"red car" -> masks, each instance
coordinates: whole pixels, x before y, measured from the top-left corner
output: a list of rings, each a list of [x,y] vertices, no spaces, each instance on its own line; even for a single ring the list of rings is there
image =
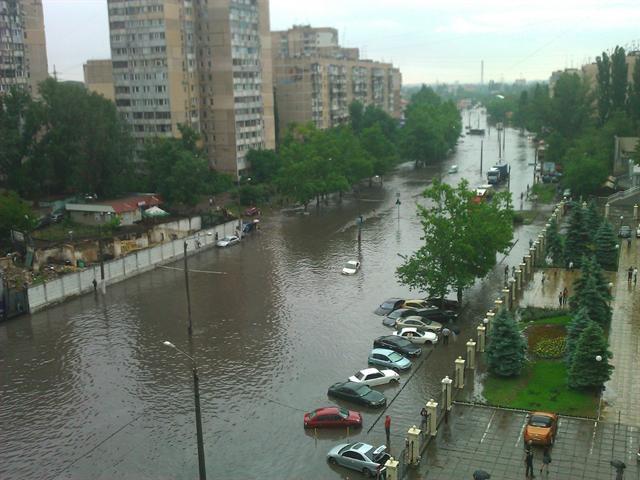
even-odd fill
[[[251,208],[247,208],[244,212],[244,216],[254,216],[259,215],[261,214],[260,210],[256,207],[249,207]]]
[[[304,418],[304,428],[310,428],[345,427],[358,427],[362,426],[362,415],[358,412],[336,407],[323,407],[317,409],[312,412],[305,413]]]

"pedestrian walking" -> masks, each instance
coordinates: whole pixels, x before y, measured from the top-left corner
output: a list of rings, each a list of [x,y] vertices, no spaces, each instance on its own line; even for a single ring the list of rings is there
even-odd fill
[[[509,273],[509,266],[507,265],[505,265],[504,271],[505,277],[508,277]]]
[[[444,327],[442,331],[443,343],[443,345],[448,345],[449,339],[451,332],[447,327]]]
[[[529,479],[530,478],[535,478],[533,467],[533,461],[534,457],[530,447],[528,447],[526,451],[526,455],[524,461],[526,467],[525,478]]]
[[[391,422],[391,418],[388,414],[385,419],[385,424],[384,422],[386,437],[386,444],[388,448],[390,445],[390,434]]]
[[[532,248],[533,244],[533,240],[531,239],[529,239],[529,248]]]
[[[94,292],[97,292],[97,280],[94,278],[92,282],[93,286]]]
[[[562,308],[563,306],[564,299],[563,298],[563,291],[560,291],[558,297],[559,303],[559,307]]]
[[[634,267],[633,272],[633,281],[634,287],[635,287],[637,283],[637,279],[638,269]]]
[[[565,287],[562,292],[563,300],[563,306],[566,306],[568,299],[568,291],[567,287]]]
[[[632,280],[633,274],[633,267],[630,266],[628,269],[628,285],[630,285]]]
[[[574,265],[573,261],[570,261],[568,265],[570,270],[574,269],[573,268],[573,264]]]
[[[512,266],[512,277],[514,277],[515,279],[516,273],[516,267],[514,266]]]
[[[541,476],[544,470],[547,476],[549,475],[549,465],[552,461],[550,453],[549,447],[545,447],[544,449],[542,462],[543,462],[542,466],[540,470],[540,471]]]
[[[424,431],[426,427],[427,423],[428,416],[428,412],[425,407],[423,407],[420,412],[421,418],[421,429]]]
[[[546,278],[544,270],[542,273],[541,280],[542,286],[544,287],[545,280]]]

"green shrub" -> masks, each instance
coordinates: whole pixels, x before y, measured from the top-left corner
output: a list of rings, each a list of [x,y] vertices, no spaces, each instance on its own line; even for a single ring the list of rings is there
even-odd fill
[[[536,307],[529,306],[519,309],[518,313],[520,318],[520,321],[525,322],[541,319],[554,317],[563,316],[567,314],[566,310],[554,308],[542,307]]]
[[[540,340],[534,347],[533,352],[537,357],[545,359],[554,359],[563,357],[566,345],[565,337],[556,337],[558,338],[544,339]]]

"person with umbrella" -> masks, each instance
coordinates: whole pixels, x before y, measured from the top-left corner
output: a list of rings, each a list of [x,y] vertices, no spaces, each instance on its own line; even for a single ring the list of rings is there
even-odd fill
[[[476,470],[473,474],[473,480],[486,480],[490,479],[491,475],[487,472],[483,470]]]

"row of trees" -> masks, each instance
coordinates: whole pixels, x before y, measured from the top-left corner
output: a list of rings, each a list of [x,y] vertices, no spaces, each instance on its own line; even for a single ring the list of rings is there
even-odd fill
[[[479,278],[483,278],[496,265],[496,254],[500,252],[504,253],[510,248],[513,234],[513,214],[510,194],[506,192],[497,192],[490,203],[484,202],[478,203],[473,200],[474,192],[469,189],[467,180],[463,180],[455,187],[436,181],[423,193],[423,197],[428,201],[429,207],[417,206],[424,233],[424,245],[401,265],[397,270],[397,275],[401,283],[411,288],[429,292],[430,296],[442,298],[451,290],[456,291],[460,301],[463,290],[469,287]]]

